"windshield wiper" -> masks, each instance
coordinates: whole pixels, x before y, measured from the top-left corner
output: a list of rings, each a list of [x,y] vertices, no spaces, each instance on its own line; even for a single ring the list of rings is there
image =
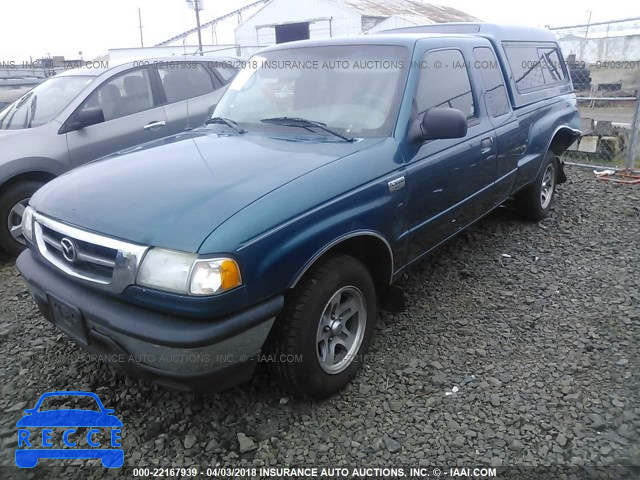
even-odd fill
[[[205,122],[205,125],[216,124],[223,124],[234,130],[239,134],[244,134],[248,132],[238,125],[238,123],[233,120],[223,117],[212,117]]]
[[[26,103],[26,101],[33,96],[33,92],[28,92],[30,93],[25,94],[22,98],[18,100],[11,106],[7,107],[7,111],[0,122],[0,128],[5,129],[9,129],[13,121],[13,119],[19,110],[22,105]],[[6,125],[2,125],[6,119],[7,120]]]
[[[26,128],[31,128],[35,115],[37,108],[37,95],[34,94],[31,101],[29,113],[29,119]]]
[[[354,142],[355,138],[344,135],[333,129],[321,122],[309,120],[297,117],[288,117],[277,117],[262,119],[261,122],[294,127],[298,127],[310,129],[311,127],[315,127],[342,139],[348,142]]]

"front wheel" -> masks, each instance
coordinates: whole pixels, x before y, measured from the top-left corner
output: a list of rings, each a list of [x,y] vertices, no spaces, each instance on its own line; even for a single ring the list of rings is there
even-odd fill
[[[517,193],[515,197],[516,205],[520,213],[527,219],[533,221],[539,221],[546,217],[552,206],[556,188],[558,175],[558,161],[555,154],[549,150],[544,159],[542,167],[538,175],[533,183],[521,191]]]
[[[377,316],[377,302],[374,284],[367,267],[356,258],[346,255],[336,255],[324,260],[310,270],[290,294],[270,336],[267,348],[273,371],[285,387],[293,393],[308,398],[321,399],[339,391],[355,376],[369,347]]]
[[[21,226],[23,213],[31,197],[44,183],[37,181],[24,181],[13,185],[9,187],[0,194],[0,247],[11,255],[17,255],[26,247],[26,242],[22,234],[22,230]]]

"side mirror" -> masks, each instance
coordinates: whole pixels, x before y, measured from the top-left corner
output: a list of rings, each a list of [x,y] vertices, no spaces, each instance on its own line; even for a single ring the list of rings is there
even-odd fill
[[[467,123],[467,119],[463,112],[455,108],[441,107],[437,107],[429,110],[425,113],[420,124],[420,140],[427,140],[461,138],[466,136],[468,127]]]
[[[76,116],[69,125],[68,131],[77,130],[90,126],[101,123],[105,121],[103,109],[99,107],[94,107],[92,108],[84,108],[77,112]]]

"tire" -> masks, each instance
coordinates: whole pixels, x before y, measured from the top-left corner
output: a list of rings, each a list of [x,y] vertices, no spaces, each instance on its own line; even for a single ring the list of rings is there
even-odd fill
[[[515,199],[517,208],[520,214],[526,219],[532,221],[537,221],[541,220],[547,216],[553,203],[557,184],[559,168],[558,161],[555,154],[550,151],[544,157],[542,166],[538,175],[533,183],[521,191],[516,194]]]
[[[24,238],[22,237],[20,229],[14,229],[19,226],[21,222],[22,216],[19,205],[26,206],[31,196],[45,183],[37,181],[25,181],[13,185],[4,190],[0,196],[0,247],[6,252],[13,256],[17,256],[26,247]],[[15,236],[17,232],[20,236]]]
[[[374,283],[368,270],[361,261],[349,255],[335,255],[321,261],[307,272],[295,289],[290,293],[270,335],[267,345],[272,371],[286,389],[295,395],[305,398],[323,399],[339,391],[347,385],[356,374],[370,345],[377,317],[377,301]],[[331,314],[349,306],[342,322]],[[332,344],[334,356],[330,355]]]

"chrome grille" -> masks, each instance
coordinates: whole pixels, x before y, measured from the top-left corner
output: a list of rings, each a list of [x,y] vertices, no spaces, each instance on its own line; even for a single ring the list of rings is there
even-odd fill
[[[122,292],[126,287],[135,283],[138,268],[147,247],[117,240],[73,227],[53,220],[37,213],[34,216],[34,237],[36,246],[41,255],[53,265],[67,274],[83,281],[116,293]]]
[[[83,274],[93,276],[100,281],[107,282],[112,278],[117,254],[117,250],[93,244],[68,237],[50,228],[42,226],[42,237],[51,255],[55,257],[58,261],[73,264],[74,269]],[[61,242],[65,238],[74,243],[76,250],[76,260],[71,262],[64,257],[64,250]]]

